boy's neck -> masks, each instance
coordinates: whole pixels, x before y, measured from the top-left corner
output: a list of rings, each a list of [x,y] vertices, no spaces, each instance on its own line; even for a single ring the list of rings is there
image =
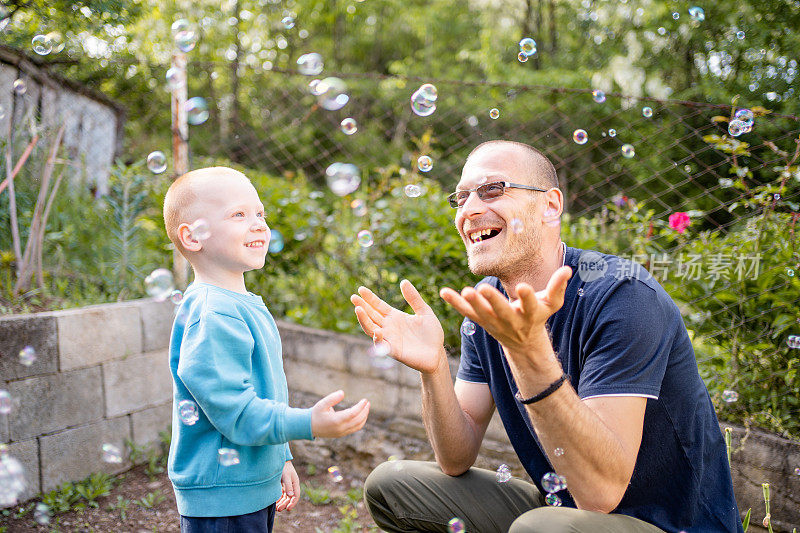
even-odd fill
[[[195,268],[194,271],[195,276],[194,281],[198,283],[203,283],[213,285],[224,289],[243,294],[248,293],[245,286],[243,273],[217,272],[203,270],[199,270]]]

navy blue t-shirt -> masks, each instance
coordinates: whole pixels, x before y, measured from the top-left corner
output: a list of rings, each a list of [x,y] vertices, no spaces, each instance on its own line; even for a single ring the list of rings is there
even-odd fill
[[[566,247],[565,264],[574,270],[567,287],[564,304],[547,322],[554,349],[575,390],[582,399],[606,395],[629,395],[647,398],[641,446],[629,486],[614,513],[629,515],[653,524],[668,532],[742,532],[742,526],[734,496],[724,440],[709,394],[699,375],[693,349],[678,308],[657,281],[635,263],[610,255]],[[462,333],[462,357],[457,377],[464,381],[488,384],[502,421],[520,461],[541,491],[541,477],[553,469],[542,450],[524,406],[514,398],[517,388],[499,343],[477,325],[475,333],[469,336]],[[588,253],[581,262],[585,268],[589,257],[592,265],[605,265],[605,274],[597,278],[589,271],[578,272],[580,256]],[[559,493],[565,506],[576,507],[573,498],[566,491]],[[487,283],[505,293],[497,278],[487,277],[478,284]]]

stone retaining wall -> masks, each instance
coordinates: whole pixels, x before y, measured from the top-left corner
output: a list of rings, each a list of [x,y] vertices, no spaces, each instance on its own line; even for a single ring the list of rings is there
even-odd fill
[[[66,480],[79,480],[96,471],[119,472],[129,468],[129,464],[112,465],[101,461],[102,444],[112,443],[122,447],[126,438],[143,445],[158,441],[158,433],[170,424],[171,381],[168,368],[167,347],[174,309],[173,304],[143,300],[71,310],[0,318],[0,389],[7,389],[16,402],[10,415],[0,415],[0,440],[25,467],[28,489],[23,498],[50,490]],[[307,407],[333,390],[344,389],[347,403],[366,397],[371,401],[372,417],[365,430],[347,438],[296,444],[297,452],[335,454],[336,447],[347,447],[363,455],[367,464],[376,464],[392,454],[418,458],[431,458],[420,416],[419,374],[399,364],[379,369],[367,354],[369,339],[323,331],[278,321],[284,352],[284,365],[293,401],[298,407]],[[800,477],[793,472],[800,464],[800,445],[771,434],[722,423],[734,427],[733,473],[737,499],[742,510],[753,507],[753,523],[760,523],[764,513],[761,482],[771,483],[773,528],[779,532],[800,526]],[[488,467],[507,462],[517,474],[524,474],[496,415],[490,424],[478,464]],[[18,353],[26,344],[36,348],[38,359],[29,367],[19,364]]]

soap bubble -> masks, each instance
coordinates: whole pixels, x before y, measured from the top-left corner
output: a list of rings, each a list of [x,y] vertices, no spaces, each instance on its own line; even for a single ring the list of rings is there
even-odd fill
[[[347,87],[344,81],[339,78],[333,77],[329,77],[320,81],[316,88],[318,92],[317,97],[319,105],[327,110],[338,110],[345,106],[349,101],[349,97],[346,93]]]
[[[739,396],[737,392],[733,390],[724,390],[722,394],[722,400],[727,403],[733,403],[737,401]]]
[[[119,447],[113,444],[107,443],[102,445],[102,461],[113,464],[121,464],[123,461],[123,456],[121,451]]]
[[[180,88],[185,85],[185,80],[181,70],[173,67],[170,67],[166,72],[165,77],[167,85],[170,90],[175,90]]]
[[[496,120],[500,115],[499,109],[495,108],[493,108],[489,111],[489,115],[491,119]]]
[[[230,448],[219,448],[218,453],[218,459],[220,464],[224,467],[238,465],[240,462],[239,454],[237,450]]]
[[[510,227],[513,232],[518,234],[522,232],[524,228],[524,224],[523,223],[520,219],[516,218],[515,218],[510,221]]]
[[[176,290],[173,290],[170,296],[170,300],[173,304],[178,305],[182,302],[184,296],[182,291],[178,289],[174,289]]]
[[[163,268],[159,268],[150,273],[145,279],[145,288],[148,295],[154,298],[158,301],[162,301],[168,298],[174,289],[174,283],[172,273],[168,270]]]
[[[174,35],[174,41],[177,48],[182,52],[187,53],[193,50],[197,44],[198,36],[194,29],[188,29],[183,31],[179,32]]]
[[[341,131],[347,135],[352,135],[357,132],[357,125],[356,121],[352,118],[349,117],[342,120],[340,124],[341,128]]]
[[[360,217],[367,215],[367,208],[366,204],[363,200],[359,199],[354,199],[350,205],[352,210],[355,215]]]
[[[404,193],[407,197],[412,198],[416,198],[422,195],[422,190],[420,186],[416,184],[409,184],[404,187]]]
[[[528,58],[528,57],[525,53],[521,52],[519,52],[517,57],[519,62],[523,63],[527,62]]]
[[[28,367],[32,365],[37,359],[37,355],[35,350],[32,346],[28,345],[20,350],[19,355],[19,360],[21,364]]]
[[[573,133],[573,141],[577,144],[581,145],[585,144],[588,140],[588,135],[586,131],[582,129],[576,129]]]
[[[548,493],[553,493],[558,492],[567,488],[566,479],[554,472],[548,472],[543,476],[541,481],[543,489]]]
[[[473,322],[469,320],[465,320],[462,325],[461,330],[464,335],[471,336],[476,332],[476,326]]]
[[[7,507],[16,504],[18,495],[24,491],[26,484],[24,476],[24,470],[20,462],[6,453],[4,447],[0,452],[0,507]]]
[[[789,335],[788,340],[787,338],[787,343],[790,348],[796,349],[800,348],[800,336],[796,335]]]
[[[27,86],[25,81],[21,79],[16,79],[13,83],[12,87],[14,92],[18,95],[24,95],[27,90]]]
[[[424,84],[411,95],[411,102],[412,110],[416,115],[425,117],[431,115],[436,109],[436,101],[438,97],[438,92],[435,86],[431,84]]]
[[[537,45],[534,39],[527,37],[522,39],[519,43],[519,47],[520,53],[530,56],[536,54],[537,50]]]
[[[678,20],[680,18],[680,14],[678,12],[674,12],[672,13],[672,17],[674,20]]]
[[[192,238],[198,241],[206,240],[211,237],[211,233],[209,223],[204,219],[200,218],[190,225],[189,228]]]
[[[275,229],[271,229],[269,233],[268,253],[272,254],[276,254],[281,252],[284,248],[285,244],[283,235],[279,230]]]
[[[615,137],[617,132],[616,131],[616,130],[612,128],[613,129],[609,129],[608,132],[609,137]]]
[[[554,455],[558,457],[563,456],[565,452],[564,453],[564,449],[560,447],[556,447],[554,450]]]
[[[184,108],[187,116],[187,122],[191,125],[198,125],[206,122],[209,117],[209,112],[208,105],[205,99],[201,97],[192,97],[186,101]]]
[[[181,18],[174,21],[171,26],[171,34],[174,36],[183,31],[191,30],[192,25],[187,19]]]
[[[281,21],[285,29],[292,29],[295,25],[295,21],[293,17],[289,16],[285,16]]]
[[[749,131],[750,131],[748,127],[744,122],[740,120],[735,119],[730,121],[728,128],[728,132],[732,137],[737,137]]]
[[[422,172],[428,172],[432,169],[433,165],[433,161],[428,155],[423,155],[419,157],[417,162],[419,170]]]
[[[343,477],[340,470],[338,466],[334,465],[327,468],[332,481],[338,483],[342,481]]]
[[[147,168],[154,174],[160,174],[164,172],[167,168],[167,159],[165,154],[161,151],[152,151],[147,157]]]
[[[643,117],[648,118],[652,117],[653,113],[652,108],[646,106],[642,108],[642,113]]]
[[[199,414],[197,405],[192,400],[181,400],[178,404],[178,416],[183,423],[187,425],[194,425],[199,419]]]
[[[583,288],[579,288],[577,292],[577,294],[579,297],[583,295],[584,294],[584,290]]]
[[[605,102],[606,98],[604,91],[597,89],[596,89],[592,91],[592,95],[593,99],[596,103],[601,103]]]
[[[321,73],[324,65],[322,56],[317,53],[308,53],[302,55],[297,59],[298,71],[300,74],[314,76]]]
[[[448,533],[465,533],[466,529],[464,521],[457,517],[453,517],[448,523]]]
[[[345,196],[355,191],[361,183],[359,169],[354,164],[336,162],[327,167],[326,172],[326,181],[332,192],[338,196]]]
[[[736,38],[740,40],[743,40],[745,37],[745,32],[740,30],[736,34]]]
[[[365,248],[372,246],[374,242],[372,233],[368,230],[362,230],[358,232],[357,237],[358,244],[362,247]]]
[[[308,85],[310,94],[317,96],[319,95],[319,84],[321,80],[319,79],[314,79],[310,81]]]
[[[31,42],[33,49],[35,53],[42,56],[47,55],[51,53],[53,48],[52,44],[48,38],[44,35],[39,34],[33,37]]]
[[[794,474],[800,476],[800,467],[796,467],[794,470]]]
[[[750,109],[744,108],[736,111],[734,115],[734,119],[740,121],[747,126],[752,126],[754,123],[754,113]]]
[[[10,393],[6,390],[0,389],[0,414],[9,414],[11,411],[13,402]]]
[[[510,468],[505,464],[501,464],[498,468],[496,472],[496,479],[498,483],[504,483],[509,481],[513,477],[511,473]]]
[[[634,147],[630,144],[624,144],[621,148],[621,155],[626,158],[629,159],[634,157],[635,155],[635,151]]]
[[[559,507],[563,504],[559,496],[553,493],[548,493],[545,497],[545,501],[548,506]]]
[[[691,19],[698,22],[701,22],[705,20],[705,14],[703,8],[696,6],[691,6],[688,11]]]
[[[5,109],[1,104],[0,106],[0,120],[4,119],[5,117]]]
[[[479,122],[477,117],[473,115],[470,115],[466,120],[468,124],[469,125],[474,128],[475,127],[477,127]]]
[[[37,524],[41,525],[45,525],[49,524],[51,516],[50,509],[47,505],[42,502],[36,504],[34,512],[34,520]]]
[[[390,344],[384,340],[378,341],[373,338],[373,344],[368,351],[368,355],[372,357],[386,357],[390,354],[391,348]]]

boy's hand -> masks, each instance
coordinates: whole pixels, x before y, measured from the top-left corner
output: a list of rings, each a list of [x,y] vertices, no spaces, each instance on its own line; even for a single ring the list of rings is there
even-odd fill
[[[291,462],[287,461],[284,466],[281,478],[282,495],[276,503],[276,511],[279,512],[286,510],[290,510],[295,507],[299,500],[300,495],[299,478]]]
[[[347,435],[359,430],[363,427],[367,419],[369,411],[369,402],[364,398],[350,408],[339,411],[334,411],[333,407],[344,399],[344,392],[340,390],[330,394],[318,401],[312,409],[311,426],[314,437],[339,437]]]
[[[384,341],[389,343],[391,357],[415,370],[425,373],[431,373],[439,369],[446,357],[443,347],[444,334],[441,324],[430,307],[411,283],[407,279],[400,282],[401,293],[412,309],[414,314],[408,314],[391,306],[365,287],[359,287],[357,295],[352,295],[350,299],[355,308],[355,313],[364,332],[373,338],[374,342]]]

